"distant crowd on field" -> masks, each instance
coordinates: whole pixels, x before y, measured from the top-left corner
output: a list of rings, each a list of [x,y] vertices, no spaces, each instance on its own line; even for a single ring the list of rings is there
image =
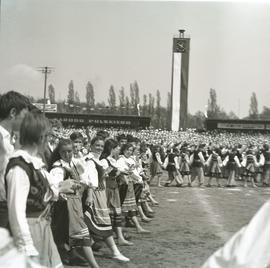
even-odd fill
[[[160,186],[161,174],[168,170],[168,180],[164,186],[169,186],[174,180],[177,186],[181,186],[185,185],[192,186],[196,178],[198,178],[199,186],[211,186],[214,177],[217,182],[217,186],[222,186],[220,181],[221,177],[227,179],[225,186],[230,187],[237,186],[236,180],[243,180],[246,187],[250,181],[253,187],[260,186],[268,186],[270,183],[270,152],[269,150],[270,138],[268,134],[255,132],[240,132],[214,131],[198,132],[193,129],[178,132],[154,129],[139,130],[108,128],[100,128],[89,127],[80,129],[70,128],[64,128],[57,134],[66,136],[75,131],[79,132],[84,136],[85,150],[87,151],[87,144],[90,139],[98,133],[103,133],[109,137],[122,140],[128,143],[135,141],[142,147],[146,148],[148,161],[150,166],[151,181],[157,179],[157,185]],[[209,177],[207,182],[203,177]]]

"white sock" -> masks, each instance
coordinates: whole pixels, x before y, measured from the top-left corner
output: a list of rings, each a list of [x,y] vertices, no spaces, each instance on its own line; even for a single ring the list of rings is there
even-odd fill
[[[113,245],[111,248],[111,249],[113,253],[113,255],[117,255],[121,254],[119,250],[116,245]]]

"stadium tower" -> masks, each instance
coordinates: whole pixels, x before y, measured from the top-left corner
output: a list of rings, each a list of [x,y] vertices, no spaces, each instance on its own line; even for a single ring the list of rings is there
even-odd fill
[[[170,126],[172,131],[178,131],[181,129],[186,129],[187,124],[188,102],[188,88],[189,66],[190,39],[191,38],[186,38],[184,35],[185,30],[179,30],[179,37],[174,37],[173,40],[172,66],[171,94],[171,122]]]

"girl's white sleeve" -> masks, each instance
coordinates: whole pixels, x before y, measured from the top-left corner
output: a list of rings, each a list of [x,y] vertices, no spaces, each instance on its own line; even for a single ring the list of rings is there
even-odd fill
[[[198,155],[202,163],[205,164],[205,160],[203,155],[202,152],[199,152]]]
[[[162,166],[163,166],[164,169],[166,169],[168,165],[169,160],[167,155],[166,157]]]
[[[229,160],[229,156],[227,155],[223,161],[222,163],[224,167],[225,166],[226,166]]]
[[[86,167],[85,171],[87,175],[88,176],[84,177],[86,181],[84,182],[90,187],[97,188],[98,186],[98,173],[95,164],[92,160],[88,160],[86,163]]]
[[[116,163],[116,167],[119,171],[123,172],[127,171],[128,168],[127,167],[124,159],[123,158],[119,158]]]
[[[39,254],[34,245],[33,242],[30,231],[26,216],[26,207],[27,199],[29,192],[30,188],[30,184],[29,179],[25,171],[19,166],[15,166],[14,168],[10,169],[6,177],[8,189],[7,192],[7,199],[9,215],[9,221],[11,229],[15,244],[19,250],[28,256],[36,256]]]
[[[265,158],[263,154],[260,154],[260,158],[259,163],[260,166],[264,166],[265,162]]]
[[[155,153],[156,158],[159,164],[162,165],[163,164],[161,160],[160,154],[159,153]]]
[[[179,163],[179,159],[176,155],[174,158],[175,167],[178,171],[180,167]]]
[[[212,158],[212,153],[208,158],[205,164],[208,166],[209,166]]]

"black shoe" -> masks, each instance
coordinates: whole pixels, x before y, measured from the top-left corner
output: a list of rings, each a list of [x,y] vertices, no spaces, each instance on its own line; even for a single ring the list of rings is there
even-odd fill
[[[169,183],[165,183],[164,186],[165,187],[169,187]]]
[[[89,264],[85,259],[83,256],[81,256],[77,251],[74,255],[74,251],[72,250],[66,253],[68,254],[64,256],[61,256],[61,259],[64,264],[72,266],[89,266]]]
[[[99,251],[103,246],[102,247],[102,242],[96,241],[98,242],[93,242],[95,243],[91,246],[93,251]]]
[[[125,227],[134,228],[136,227],[135,224],[130,221],[128,221],[125,223]]]
[[[131,236],[129,235],[125,232],[123,232],[123,235],[124,239],[129,241],[130,239],[131,241]]]
[[[148,213],[144,213],[147,218],[154,218],[154,217],[153,213],[149,212]]]

